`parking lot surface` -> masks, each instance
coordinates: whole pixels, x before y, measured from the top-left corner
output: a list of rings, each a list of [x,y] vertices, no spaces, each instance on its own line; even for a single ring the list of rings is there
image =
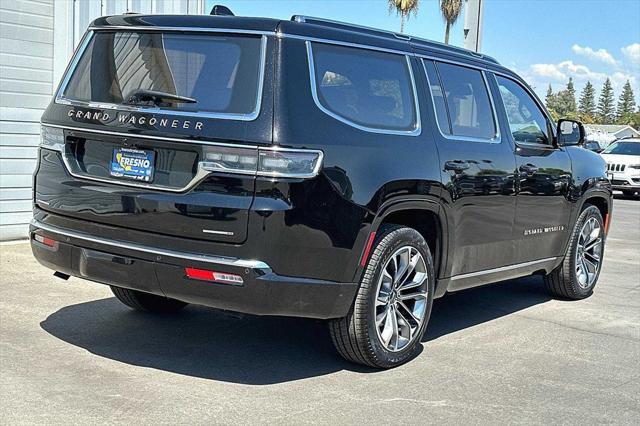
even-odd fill
[[[541,277],[531,277],[453,294],[436,301],[421,355],[408,364],[390,371],[378,371],[348,364],[335,353],[323,323],[311,320],[237,315],[192,305],[175,317],[160,317],[133,312],[115,300],[108,287],[73,278],[64,283],[34,261],[27,243],[1,245],[0,304],[0,421],[4,424],[44,423],[55,424],[118,423],[134,424],[271,423],[283,424],[448,423],[593,423],[640,424],[640,201],[616,199],[602,274],[593,296],[583,301],[555,301],[546,296]]]

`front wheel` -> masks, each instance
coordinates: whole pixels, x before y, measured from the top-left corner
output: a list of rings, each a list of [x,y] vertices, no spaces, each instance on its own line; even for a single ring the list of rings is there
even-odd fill
[[[330,321],[331,337],[339,353],[346,359],[353,362],[379,368],[391,368],[402,364],[414,357],[417,353],[429,319],[433,300],[434,278],[434,268],[431,252],[422,235],[413,229],[395,225],[382,227],[375,248],[367,264],[353,307],[347,317]]]
[[[567,299],[582,299],[591,295],[596,284],[600,273],[604,252],[605,235],[603,218],[598,208],[592,205],[586,205],[575,224],[564,259],[561,265],[544,277],[545,283],[547,289],[552,296]]]

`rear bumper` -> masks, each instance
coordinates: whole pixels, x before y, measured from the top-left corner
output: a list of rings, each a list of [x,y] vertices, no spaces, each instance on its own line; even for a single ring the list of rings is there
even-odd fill
[[[31,245],[34,256],[43,266],[70,275],[97,282],[141,291],[173,298],[191,303],[258,315],[278,315],[326,319],[345,316],[349,310],[357,289],[356,284],[283,276],[275,274],[267,264],[262,261],[201,254],[163,249],[92,236],[87,234],[42,223],[34,220],[30,227]],[[198,268],[239,275],[244,280],[241,285],[223,284],[186,278],[185,267]],[[57,242],[55,249],[34,240],[36,234],[51,238]]]

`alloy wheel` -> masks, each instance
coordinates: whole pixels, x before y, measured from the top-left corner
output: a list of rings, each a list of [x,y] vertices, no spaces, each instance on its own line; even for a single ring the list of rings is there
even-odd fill
[[[427,308],[427,268],[422,254],[415,248],[411,246],[404,246],[395,251],[383,267],[381,275],[378,281],[375,306],[375,326],[379,340],[387,350],[395,352],[400,351],[412,342],[420,329],[424,320]]]
[[[591,217],[584,224],[579,235],[575,259],[575,271],[578,282],[581,288],[588,288],[596,281],[601,264],[601,260],[603,244],[602,228],[597,218]]]

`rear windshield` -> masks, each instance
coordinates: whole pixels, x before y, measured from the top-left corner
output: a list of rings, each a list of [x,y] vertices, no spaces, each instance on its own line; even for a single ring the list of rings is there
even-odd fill
[[[256,112],[259,106],[259,91],[262,65],[261,38],[255,37],[149,32],[96,32],[92,36],[62,93],[63,98],[74,101],[157,107],[172,110],[246,115]]]

